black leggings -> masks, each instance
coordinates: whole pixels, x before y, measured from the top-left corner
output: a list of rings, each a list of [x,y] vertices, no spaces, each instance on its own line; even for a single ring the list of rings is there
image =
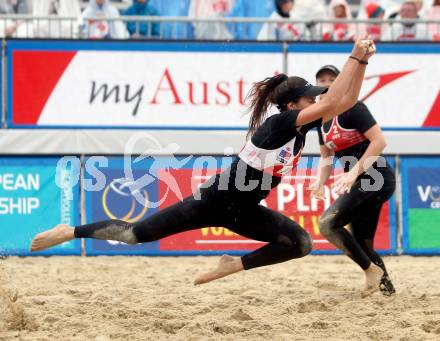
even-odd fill
[[[392,195],[395,189],[395,178],[391,168],[387,168],[380,171],[384,179],[384,183],[380,190],[376,191],[372,191],[364,190],[361,185],[362,179],[369,179],[368,175],[360,176],[352,187],[349,193],[340,196],[324,213],[321,217],[319,223],[320,232],[333,244],[340,249],[356,262],[364,270],[370,266],[371,262],[379,266],[386,272],[385,266],[380,256],[375,252],[373,244],[381,210],[383,205]],[[350,224],[351,233],[343,227],[348,224]]]
[[[241,257],[244,269],[249,269],[278,263],[305,256],[312,251],[312,242],[308,233],[295,222],[281,214],[258,204],[244,204],[244,198],[234,198],[214,188],[203,192],[201,199],[197,200],[192,196],[185,199],[148,217],[144,220],[136,223],[129,223],[118,220],[110,220],[76,227],[74,232],[76,238],[89,238],[111,240],[116,240],[131,244],[149,242],[182,232],[209,226],[220,226],[225,227],[236,233],[248,238],[268,243],[260,248]]]

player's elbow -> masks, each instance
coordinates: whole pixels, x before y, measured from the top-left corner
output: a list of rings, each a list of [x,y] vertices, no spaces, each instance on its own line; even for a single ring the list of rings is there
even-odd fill
[[[336,111],[338,106],[338,102],[339,102],[337,98],[328,96],[324,96],[326,97],[319,103],[322,105],[322,110],[328,113],[328,112],[332,112]]]
[[[383,138],[380,138],[378,142],[378,146],[381,151],[381,152],[387,147],[387,143],[385,139],[386,138],[381,137]]]
[[[382,132],[378,132],[380,133],[375,134],[374,138],[372,140],[376,147],[379,151],[383,151],[386,148],[387,144],[386,140]]]

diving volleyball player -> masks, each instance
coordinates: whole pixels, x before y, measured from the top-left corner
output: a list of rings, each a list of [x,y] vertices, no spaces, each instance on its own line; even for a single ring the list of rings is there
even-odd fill
[[[323,100],[316,103],[314,98],[323,93],[327,88],[312,85],[300,77],[289,77],[284,74],[277,75],[256,83],[249,93],[251,115],[250,119],[247,143],[227,170],[211,178],[199,190],[198,195],[191,196],[136,223],[130,223],[119,220],[110,220],[73,227],[59,225],[36,236],[32,242],[31,251],[38,251],[77,238],[89,238],[120,241],[130,244],[150,242],[178,233],[207,226],[223,226],[245,237],[268,243],[263,246],[239,258],[235,258],[225,255],[220,258],[217,268],[196,277],[194,284],[202,284],[240,271],[287,261],[307,255],[312,249],[311,237],[295,222],[281,214],[259,204],[280,181],[283,174],[290,173],[300,158],[304,145],[307,132],[354,106],[358,98],[368,59],[374,54],[374,45],[372,40],[356,40],[351,54]],[[378,287],[383,273],[381,269],[372,262],[366,271],[368,285]],[[270,105],[276,105],[280,112],[267,118]]]

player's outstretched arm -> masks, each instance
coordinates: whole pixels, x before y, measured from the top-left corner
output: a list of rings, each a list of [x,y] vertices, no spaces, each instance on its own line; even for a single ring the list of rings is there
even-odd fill
[[[345,94],[349,93],[349,88],[359,68],[365,69],[364,65],[360,63],[366,56],[370,47],[373,43],[372,41],[359,39],[355,43],[352,52],[350,56],[344,65],[339,75],[329,89],[327,94],[324,99],[302,110],[297,117],[297,126],[301,126],[321,118],[326,121],[341,113],[340,106],[342,100]],[[352,100],[355,96],[355,102],[357,99],[356,92],[352,92],[348,100]],[[363,74],[359,73],[358,78]]]

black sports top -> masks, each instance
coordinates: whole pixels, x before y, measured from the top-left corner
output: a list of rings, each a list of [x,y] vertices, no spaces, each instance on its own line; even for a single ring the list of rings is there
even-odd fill
[[[355,105],[347,111],[322,124],[321,128],[318,131],[319,141],[321,145],[325,145],[330,149],[334,150],[335,156],[339,159],[346,157],[353,157],[359,160],[365,152],[371,142],[363,134],[377,123],[369,110],[365,104],[358,101]],[[354,162],[344,162],[344,171],[348,171]],[[377,168],[376,164],[372,165]]]

